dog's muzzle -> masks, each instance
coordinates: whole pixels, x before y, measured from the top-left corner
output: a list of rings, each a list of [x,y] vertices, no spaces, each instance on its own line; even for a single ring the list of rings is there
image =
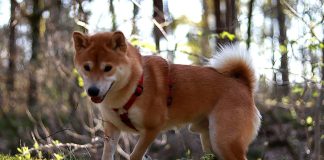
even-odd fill
[[[91,101],[95,103],[101,103],[103,101],[107,94],[110,90],[112,87],[114,83],[115,82],[112,82],[109,88],[103,96],[99,96],[100,90],[100,89],[95,86],[91,86],[87,91],[88,95],[91,97]]]

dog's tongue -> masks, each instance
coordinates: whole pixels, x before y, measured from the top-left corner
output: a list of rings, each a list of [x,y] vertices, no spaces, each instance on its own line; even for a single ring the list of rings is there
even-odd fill
[[[103,100],[103,98],[99,97],[91,97],[91,100],[95,103],[101,103]]]

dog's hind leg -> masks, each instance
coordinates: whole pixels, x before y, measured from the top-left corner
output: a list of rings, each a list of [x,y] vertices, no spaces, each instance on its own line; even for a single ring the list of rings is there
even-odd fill
[[[256,111],[255,105],[239,101],[230,101],[226,100],[220,100],[214,110],[210,113],[209,118],[209,133],[213,151],[217,153],[219,156],[225,160],[246,160],[246,154],[248,146],[254,137],[256,132],[256,128],[255,123],[260,122],[256,118]]]

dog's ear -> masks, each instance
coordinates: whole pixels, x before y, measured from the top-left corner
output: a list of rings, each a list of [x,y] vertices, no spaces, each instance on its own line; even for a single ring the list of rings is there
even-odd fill
[[[88,40],[87,36],[80,32],[76,31],[74,32],[73,33],[73,37],[75,50],[78,51],[84,49],[88,46]]]
[[[126,52],[127,48],[126,40],[124,35],[121,31],[117,31],[113,33],[112,38],[113,49],[118,49],[123,52]]]

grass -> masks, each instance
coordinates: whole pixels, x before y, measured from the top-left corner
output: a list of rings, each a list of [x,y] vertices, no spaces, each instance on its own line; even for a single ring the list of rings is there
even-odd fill
[[[4,155],[0,154],[0,160],[18,160],[20,159],[14,156]]]

